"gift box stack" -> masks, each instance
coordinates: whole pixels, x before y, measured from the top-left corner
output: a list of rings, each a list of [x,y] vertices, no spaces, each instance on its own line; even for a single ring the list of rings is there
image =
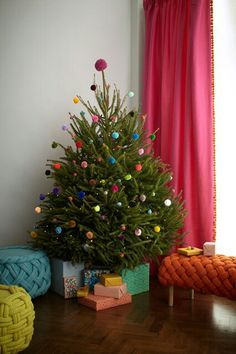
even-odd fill
[[[131,294],[127,292],[127,288],[126,283],[123,283],[122,277],[116,273],[106,274],[102,273],[100,277],[100,281],[94,283],[94,289],[93,293],[89,293],[88,288],[89,290],[89,283],[84,287],[78,289],[77,294],[79,303],[86,306],[98,311],[130,303],[132,302],[132,298]]]

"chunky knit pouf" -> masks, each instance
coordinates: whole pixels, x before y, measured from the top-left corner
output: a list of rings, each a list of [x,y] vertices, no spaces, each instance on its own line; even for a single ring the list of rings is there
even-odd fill
[[[33,305],[30,297],[24,289],[16,286],[12,286],[0,285],[0,353],[5,354],[14,354],[19,352],[23,350],[28,347],[33,335],[33,325],[35,314]]]
[[[50,265],[49,260],[46,254],[42,251],[33,249],[27,246],[14,246],[8,247],[0,248],[0,283],[7,285],[16,285],[22,287],[29,293],[32,298],[45,294],[49,288],[51,283],[51,276]]]
[[[191,294],[193,298],[193,290],[201,293],[212,294],[226,297],[230,299],[236,299],[236,257],[229,257],[221,255],[211,256],[204,256],[202,255],[189,257],[178,254],[173,254],[164,258],[160,266],[158,275],[160,283],[169,287],[169,305],[173,307],[173,286],[176,286],[184,288],[188,288],[192,290]]]

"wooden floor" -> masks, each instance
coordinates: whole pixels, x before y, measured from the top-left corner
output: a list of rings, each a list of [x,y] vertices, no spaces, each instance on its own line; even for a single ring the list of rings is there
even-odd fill
[[[181,289],[175,291],[173,309],[167,306],[168,290],[158,285],[156,281],[152,281],[150,292],[134,296],[132,304],[125,305],[115,308],[97,312],[78,304],[76,299],[65,300],[56,294],[49,292],[45,295],[34,300],[36,314],[34,335],[30,345],[23,353],[33,354],[126,354],[236,354],[236,301],[231,301],[227,299],[210,295],[204,295],[196,294],[194,302],[190,300],[188,291]]]

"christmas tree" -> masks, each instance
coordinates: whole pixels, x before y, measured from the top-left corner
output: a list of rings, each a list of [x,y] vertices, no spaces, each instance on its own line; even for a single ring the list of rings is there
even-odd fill
[[[171,186],[172,175],[169,167],[153,154],[152,148],[152,141],[156,139],[156,132],[150,135],[145,132],[144,127],[146,116],[137,110],[127,111],[125,104],[127,96],[131,98],[135,95],[131,91],[122,99],[119,91],[115,86],[111,95],[111,86],[107,84],[104,72],[107,66],[106,60],[100,59],[95,62],[95,69],[102,73],[102,85],[98,86],[95,82],[90,88],[94,93],[97,106],[92,106],[89,101],[85,102],[80,96],[74,96],[74,103],[82,104],[91,118],[88,122],[82,110],[79,117],[69,114],[70,122],[69,126],[63,125],[62,129],[69,133],[73,142],[73,146],[64,146],[57,142],[52,142],[52,148],[60,147],[63,152],[63,156],[57,160],[48,160],[46,175],[54,180],[54,186],[51,192],[46,194],[40,194],[40,204],[35,208],[35,212],[39,214],[40,218],[31,234],[33,246],[43,249],[51,256],[74,262],[87,261],[97,264],[108,266],[112,269],[133,268],[145,259],[156,258],[157,255],[166,254],[171,248],[182,240],[183,236],[179,231],[182,226],[185,213],[180,196],[175,196]]]

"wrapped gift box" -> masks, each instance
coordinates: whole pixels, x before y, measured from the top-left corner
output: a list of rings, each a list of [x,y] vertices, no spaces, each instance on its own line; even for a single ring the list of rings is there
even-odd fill
[[[88,296],[89,292],[89,286],[87,285],[82,287],[81,287],[77,289],[77,297],[84,297]]]
[[[203,246],[203,252],[204,256],[215,256],[215,242],[205,242]]]
[[[95,284],[99,282],[102,274],[106,274],[110,273],[110,270],[103,268],[96,268],[92,267],[94,268],[86,269],[84,271],[84,285],[88,285],[90,290],[93,290]]]
[[[107,297],[120,298],[125,294],[127,293],[127,288],[126,283],[121,284],[123,285],[115,286],[105,286],[99,283],[96,283],[94,287],[94,295],[104,296]]]
[[[113,273],[111,274],[105,274],[101,275],[100,281],[102,285],[107,286],[117,286],[122,285],[123,281],[122,282],[122,277],[120,275]]]
[[[68,277],[64,277],[64,298],[68,299],[69,298],[73,298],[77,296],[78,280],[78,278],[74,276],[70,276]]]
[[[149,291],[149,263],[145,263],[137,266],[133,269],[132,270],[128,269],[123,269],[121,275],[123,280],[127,285],[127,290],[130,294],[134,295],[145,292]]]
[[[188,256],[201,255],[203,252],[203,250],[195,247],[189,247],[191,246],[184,248],[178,248],[177,251],[179,254],[184,254],[182,255]]]
[[[72,265],[72,263],[68,261],[64,261],[60,259],[58,259],[54,258],[50,260],[51,266],[51,290],[52,290],[65,298],[66,298],[67,294],[65,292],[65,279],[69,277],[75,277],[77,281],[77,288],[83,285],[83,277],[84,263],[80,263],[75,265]],[[76,294],[75,292],[75,296],[76,298]]]
[[[87,297],[79,298],[78,299],[79,304],[81,304],[91,308],[94,310],[98,311],[103,310],[121,305],[127,304],[132,302],[132,298],[131,294],[127,293],[126,293],[119,299],[117,299],[109,297],[97,296],[98,295],[89,294]]]

